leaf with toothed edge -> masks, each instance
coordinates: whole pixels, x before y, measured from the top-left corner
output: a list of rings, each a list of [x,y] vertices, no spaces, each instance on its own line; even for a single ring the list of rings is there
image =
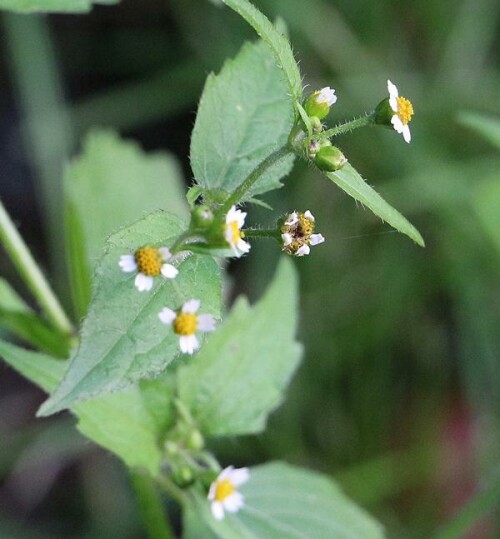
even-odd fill
[[[415,227],[401,214],[384,200],[360,175],[348,162],[342,169],[335,172],[324,172],[325,175],[339,187],[349,195],[371,210],[372,212],[400,232],[406,235],[423,248],[425,243],[421,235]]]
[[[221,298],[219,267],[211,257],[192,255],[178,265],[179,273],[175,279],[156,278],[154,288],[149,293],[138,292],[134,286],[134,274],[123,274],[118,265],[119,257],[145,245],[171,245],[176,237],[184,230],[181,219],[164,212],[154,213],[113,235],[108,239],[106,252],[96,270],[94,292],[88,314],[83,323],[80,333],[80,345],[73,355],[70,365],[62,381],[48,401],[43,404],[38,415],[49,415],[79,402],[99,395],[124,389],[140,379],[154,377],[164,370],[180,353],[177,335],[158,320],[158,313],[166,306],[176,310],[186,301],[193,298],[201,300],[201,311],[220,318]]]

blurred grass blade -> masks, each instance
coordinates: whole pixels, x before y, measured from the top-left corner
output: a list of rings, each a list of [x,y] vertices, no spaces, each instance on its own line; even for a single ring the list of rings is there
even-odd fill
[[[481,491],[477,493],[451,521],[437,531],[435,539],[460,539],[464,537],[468,530],[480,520],[485,515],[500,507],[500,474],[498,469],[487,486]]]
[[[472,129],[482,135],[487,140],[500,149],[500,117],[492,117],[486,114],[470,112],[462,112],[457,116],[457,121],[461,124]]]
[[[85,13],[89,11],[93,4],[116,4],[121,0],[0,0],[0,9],[9,10],[18,13],[38,13],[43,12],[66,13]]]

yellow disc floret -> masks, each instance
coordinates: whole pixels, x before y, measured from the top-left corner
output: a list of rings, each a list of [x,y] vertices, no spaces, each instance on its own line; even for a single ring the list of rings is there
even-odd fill
[[[403,125],[407,125],[410,121],[414,113],[414,110],[411,102],[407,99],[403,97],[397,97],[397,115],[401,121]]]
[[[235,492],[235,489],[232,483],[228,479],[224,479],[217,482],[215,488],[215,492],[214,499],[217,501],[222,502],[229,496]]]
[[[232,245],[236,245],[239,240],[244,237],[244,233],[240,229],[236,221],[232,221],[226,225],[226,231],[230,232],[227,235],[227,241]]]
[[[197,316],[192,313],[184,313],[180,312],[177,316],[173,323],[174,330],[178,335],[185,336],[193,335],[197,328]]]
[[[160,275],[161,269],[163,262],[159,250],[153,247],[142,247],[135,252],[135,260],[137,264],[139,272],[147,276],[156,276]]]
[[[303,213],[299,213],[299,224],[300,230],[299,234],[303,236],[308,237],[314,232],[315,223],[311,220],[306,217]]]

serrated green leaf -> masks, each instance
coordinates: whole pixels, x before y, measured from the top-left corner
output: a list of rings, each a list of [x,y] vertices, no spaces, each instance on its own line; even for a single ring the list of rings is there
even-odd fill
[[[463,125],[471,128],[482,135],[486,139],[498,148],[500,148],[500,118],[478,113],[464,112],[458,115],[458,122]]]
[[[408,236],[419,245],[424,247],[425,243],[422,237],[418,231],[406,218],[390,205],[369,185],[366,182],[354,168],[348,162],[341,170],[334,172],[323,172],[326,176],[349,195],[362,204],[367,207],[376,215],[400,232]]]
[[[191,510],[195,510],[208,528],[222,539],[381,539],[385,536],[382,527],[364,511],[345,496],[331,479],[317,473],[294,467],[284,463],[275,462],[250,469],[250,477],[247,483],[237,489],[244,495],[244,506],[240,511],[234,514],[227,513],[223,521],[216,521],[211,514],[208,500],[197,493],[191,493]],[[188,531],[185,536],[190,539],[195,537]]]
[[[121,0],[0,0],[0,9],[3,9],[15,12],[22,13],[52,12],[71,13],[84,13],[90,11],[93,4],[117,4]]]
[[[49,400],[40,408],[39,415],[48,415],[81,401],[98,395],[123,389],[140,379],[157,375],[180,354],[177,335],[158,321],[158,314],[163,307],[178,308],[186,301],[193,298],[200,299],[202,311],[220,317],[220,276],[217,264],[209,257],[191,256],[178,265],[179,275],[174,279],[158,278],[153,290],[147,293],[137,291],[134,286],[135,274],[124,274],[118,266],[119,257],[145,245],[162,245],[169,246],[183,229],[181,221],[176,217],[160,211],[147,217],[111,236],[107,243],[107,250],[96,271],[96,282],[89,312],[83,323],[80,334],[81,342],[73,357],[63,380]]]
[[[184,194],[184,187],[180,167],[175,158],[167,153],[145,154],[135,142],[122,140],[115,132],[95,130],[85,138],[82,155],[73,161],[66,169],[64,179],[66,208],[65,216],[68,262],[71,272],[74,301],[78,317],[84,316],[90,299],[90,273],[103,251],[105,240],[112,233],[152,211],[162,209],[186,219],[189,214]]]
[[[282,70],[287,82],[292,100],[295,102],[301,102],[303,95],[302,82],[299,68],[294,56],[290,43],[286,36],[275,28],[266,16],[247,0],[221,0],[228,6],[234,10],[250,24],[271,49],[277,63]]]
[[[197,182],[205,191],[204,196],[210,200],[210,190],[232,192],[271,153],[286,144],[293,122],[293,109],[282,75],[264,42],[245,44],[236,58],[227,62],[218,76],[210,75],[207,79],[200,103],[191,142],[191,165]],[[295,157],[291,155],[268,169],[247,194],[245,199],[281,187],[280,179],[288,173]]]
[[[237,302],[231,313],[205,346],[189,364],[180,367],[178,371],[178,392],[180,400],[189,408],[203,434],[216,436],[254,433],[263,430],[268,416],[282,401],[284,392],[300,358],[301,347],[295,340],[297,320],[297,277],[291,262],[284,257],[277,271],[274,280],[263,298],[251,309],[243,298]]]
[[[105,396],[76,405],[70,409],[78,418],[78,429],[89,438],[118,455],[129,467],[140,467],[146,469],[153,475],[158,474],[161,457],[158,442],[165,431],[171,416],[170,404],[167,400],[169,393],[169,385],[166,380],[156,381],[155,387],[149,386],[150,382],[144,382],[146,389],[135,386],[123,392]],[[47,392],[52,391],[62,379],[67,363],[43,354],[26,350],[11,344],[0,341],[0,354],[9,365]],[[161,425],[150,412],[154,406],[155,414],[163,416]]]

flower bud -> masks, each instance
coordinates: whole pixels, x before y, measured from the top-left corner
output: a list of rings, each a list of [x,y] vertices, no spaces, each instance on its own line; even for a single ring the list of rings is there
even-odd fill
[[[323,146],[317,153],[314,159],[316,165],[322,170],[331,172],[339,170],[346,164],[347,160],[344,155],[337,147],[333,146]]]
[[[201,450],[204,446],[204,439],[200,431],[196,430],[192,430],[190,433],[186,443],[187,447],[191,450],[196,451]]]
[[[335,103],[337,99],[335,95],[335,91],[329,87],[325,87],[315,92],[308,97],[304,104],[304,108],[309,117],[317,117],[320,121],[327,116],[330,110],[331,105]]]
[[[192,227],[195,228],[207,229],[212,225],[213,221],[213,213],[209,206],[205,205],[198,205],[193,209],[191,213],[191,217]]]

